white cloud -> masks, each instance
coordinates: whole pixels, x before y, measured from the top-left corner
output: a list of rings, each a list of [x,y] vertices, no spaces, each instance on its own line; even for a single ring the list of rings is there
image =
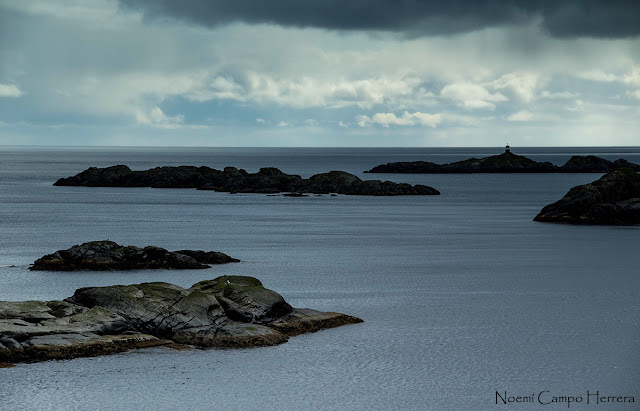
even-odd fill
[[[637,99],[640,100],[640,90],[635,90],[633,91],[628,91],[627,94],[628,95]]]
[[[495,110],[495,102],[503,102],[508,100],[502,93],[490,93],[487,89],[480,85],[469,83],[455,83],[444,86],[440,92],[440,96],[456,101],[461,106],[468,109],[486,109]]]
[[[244,74],[244,86],[236,85],[239,91],[233,98],[240,101],[249,101],[261,104],[269,104],[273,103],[296,108],[326,107],[333,108],[342,108],[352,106],[363,108],[369,108],[376,104],[393,104],[397,99],[407,96],[411,96],[420,82],[417,77],[395,78],[384,76],[354,80],[308,77],[278,78],[270,74],[249,71]]]
[[[401,117],[397,117],[394,113],[377,113],[370,117],[364,115],[356,117],[359,127],[365,127],[371,124],[378,124],[386,128],[391,125],[404,126],[425,125],[433,128],[442,122],[442,114],[433,114],[418,112],[410,113],[405,111]]]
[[[524,73],[521,72],[517,73],[510,73],[503,75],[499,78],[491,83],[491,86],[495,89],[502,90],[506,89],[511,91],[521,100],[526,103],[530,102],[533,98],[535,94],[535,91],[539,81],[539,75],[532,73]]]
[[[181,114],[174,116],[168,116],[158,107],[156,106],[147,112],[139,110],[134,113],[138,124],[147,125],[160,128],[178,128],[184,121],[184,116]]]
[[[623,82],[627,84],[630,84],[634,86],[640,86],[640,65],[635,65],[631,70],[631,71],[623,76]]]
[[[339,127],[344,128],[349,128],[350,126],[349,124],[342,121],[339,121],[338,124]]]
[[[545,90],[540,93],[540,97],[546,99],[572,99],[576,98],[580,96],[580,93],[562,92],[553,92],[546,90]]]
[[[577,77],[582,79],[600,82],[611,82],[618,81],[619,77],[612,73],[608,73],[602,70],[598,69],[592,69],[594,70],[581,71],[576,74]]]
[[[7,97],[16,98],[20,97],[25,94],[16,86],[11,84],[8,85],[0,83],[0,97]]]
[[[264,124],[267,122],[262,118],[256,118],[256,123],[260,124]]]
[[[284,121],[280,121],[277,125],[279,127],[288,127],[292,126],[292,123]]]
[[[511,115],[507,117],[507,121],[523,122],[532,120],[534,117],[533,113],[530,112],[525,110],[524,110],[511,114]]]
[[[580,112],[584,111],[584,107],[585,105],[584,101],[580,99],[576,99],[573,106],[570,106],[566,107],[566,110],[573,112]]]

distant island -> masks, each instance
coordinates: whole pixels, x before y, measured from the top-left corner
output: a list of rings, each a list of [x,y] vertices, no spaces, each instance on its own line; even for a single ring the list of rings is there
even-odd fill
[[[631,225],[640,224],[640,176],[634,169],[622,168],[610,172],[599,179],[591,183],[574,187],[560,200],[543,208],[539,214],[534,218],[535,221],[546,222],[598,225]]]
[[[388,181],[372,180],[364,181],[352,174],[342,171],[334,171],[315,175],[307,179],[294,175],[286,174],[276,168],[262,168],[256,173],[249,173],[242,169],[227,167],[222,171],[203,166],[199,167],[192,166],[160,167],[142,171],[132,171],[126,164],[102,168],[92,167],[74,176],[60,179],[53,184],[57,186],[122,187],[183,188],[193,188],[233,193],[261,193],[265,194],[284,193],[302,194],[302,193],[386,196],[407,195],[436,195],[441,194],[435,188],[424,185],[413,185]]]
[[[264,287],[257,278],[242,276],[223,276],[212,280],[201,281],[186,289],[172,284],[160,282],[81,288],[75,291],[73,296],[62,301],[26,301],[16,302],[0,301],[0,367],[7,367],[15,363],[93,356],[121,352],[136,348],[163,346],[181,349],[192,349],[190,345],[199,347],[234,348],[277,345],[286,342],[289,337],[347,324],[360,323],[361,319],[344,314],[295,308],[288,304],[281,295]]]
[[[453,163],[443,164],[422,161],[408,162],[396,162],[379,165],[364,173],[413,173],[436,174],[459,173],[605,173],[614,169],[626,167],[640,172],[640,165],[629,162],[623,159],[619,159],[613,162],[593,155],[585,156],[573,156],[562,166],[557,166],[549,162],[537,162],[524,156],[513,154],[508,145],[504,153],[479,159],[473,158]]]
[[[142,248],[134,246],[123,246],[109,240],[89,242],[43,256],[35,261],[29,270],[67,271],[90,270],[97,271],[120,270],[165,269],[199,269],[210,268],[209,264],[224,264],[241,261],[223,253],[214,251],[207,252],[199,250],[182,250],[171,252],[159,247],[149,246]]]

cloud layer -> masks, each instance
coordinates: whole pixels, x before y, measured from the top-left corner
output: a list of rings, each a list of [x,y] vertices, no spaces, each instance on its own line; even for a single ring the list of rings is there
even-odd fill
[[[471,145],[586,145],[640,145],[640,39],[614,30],[609,32],[585,31],[585,20],[596,21],[600,30],[624,9],[629,16],[636,12],[635,2],[624,8],[623,2],[542,2],[450,2],[444,5],[420,2],[367,2],[274,2],[251,5],[247,2],[149,2],[102,0],[0,0],[0,144],[123,144],[251,145],[376,146]],[[562,31],[551,23],[583,13]]]
[[[274,0],[266,2],[262,0],[119,0],[123,7],[138,11],[151,18],[171,18],[204,25],[209,27],[236,22],[273,24],[296,27],[310,27],[337,30],[377,30],[397,32],[413,36],[460,33],[539,20],[543,28],[555,37],[577,37],[582,36],[608,38],[636,36],[640,33],[640,3],[633,0],[611,0],[606,2],[598,0],[468,0],[446,1],[384,0],[357,1],[319,0],[294,1],[288,0]]]

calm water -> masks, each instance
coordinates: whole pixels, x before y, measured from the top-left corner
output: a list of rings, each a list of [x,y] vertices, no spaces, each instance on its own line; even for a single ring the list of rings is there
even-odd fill
[[[562,197],[571,187],[598,179],[598,174],[482,175],[377,175],[360,173],[382,162],[421,160],[445,162],[496,154],[503,149],[304,149],[32,148],[0,147],[0,300],[62,299],[79,287],[163,280],[185,286],[224,274],[253,275],[284,296],[292,305],[347,313],[363,318],[365,323],[293,338],[285,345],[258,349],[179,352],[151,349],[104,357],[21,365],[0,371],[0,409],[299,410],[417,410],[544,409],[540,404],[496,404],[496,391],[525,396],[545,390],[556,396],[583,396],[585,403],[587,390],[605,395],[635,395],[636,404],[572,405],[571,409],[634,409],[640,399],[640,278],[638,246],[640,227],[584,227],[536,223],[531,220],[543,206]],[[52,187],[54,181],[93,166],[124,164],[138,170],[163,165],[237,166],[252,172],[267,165],[304,176],[339,168],[364,177],[431,185],[442,191],[442,196],[377,198],[352,196],[291,198],[249,194],[236,195],[180,189]],[[107,238],[125,244],[220,250],[244,262],[205,270],[90,273],[29,272],[27,266],[39,256],[77,243]],[[573,154],[596,154],[609,159],[623,158],[640,163],[640,148],[525,148],[512,150],[537,160],[562,164]],[[567,404],[547,405],[545,409],[564,408]]]

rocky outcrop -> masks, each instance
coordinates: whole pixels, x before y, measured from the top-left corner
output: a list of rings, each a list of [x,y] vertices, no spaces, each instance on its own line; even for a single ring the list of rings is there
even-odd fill
[[[439,195],[439,191],[431,187],[423,185],[412,185],[404,183],[396,183],[388,181],[372,180],[368,180],[364,181],[354,175],[341,171],[331,171],[331,172],[314,175],[308,179],[302,180],[295,186],[293,191],[301,193],[306,192],[317,194],[326,194],[333,193],[355,195],[391,196],[400,195]]]
[[[533,220],[543,222],[555,222],[577,224],[622,225],[629,225],[640,224],[640,176],[635,170],[628,168],[622,168],[610,172],[598,180],[591,183],[574,187],[560,200],[543,208]]]
[[[234,193],[261,193],[268,194],[289,192],[300,194],[304,193],[323,194],[333,193],[349,195],[368,195],[383,196],[406,195],[438,195],[438,191],[432,187],[421,185],[400,184],[388,181],[372,180],[364,181],[354,175],[341,171],[336,171],[315,175],[308,179],[304,179],[298,175],[289,175],[276,168],[262,168],[258,173],[249,173],[244,170],[228,166],[222,171],[204,167],[181,166],[177,167],[160,167],[143,171],[133,171],[123,164],[105,168],[90,168],[74,176],[60,179],[53,184],[57,186],[80,186],[180,188],[193,188]]]
[[[149,246],[142,248],[131,246],[122,246],[110,240],[89,242],[43,256],[34,262],[30,269],[35,270],[62,271],[91,270],[103,271],[110,270],[170,269],[200,269],[209,268],[209,264],[221,264],[240,261],[220,252],[206,252],[198,250],[183,250],[171,252],[159,247]]]
[[[526,157],[507,151],[503,154],[478,159],[474,158],[457,162],[445,164],[439,164],[421,161],[389,163],[377,166],[364,173],[417,173],[434,174],[457,173],[604,173],[622,167],[630,167],[640,172],[640,165],[628,162],[622,158],[614,162],[595,156],[573,156],[565,165],[558,167],[549,162],[537,162]]]
[[[260,281],[252,277],[225,276],[200,282],[187,289],[174,285],[160,282],[77,289],[73,296],[63,301],[48,301],[0,302],[0,364],[91,356],[125,351],[134,348],[154,346],[167,346],[178,348],[189,346],[227,348],[264,346],[284,343],[291,336],[363,321],[357,318],[343,314],[293,308],[277,293],[264,287]]]
[[[620,168],[631,168],[636,171],[640,171],[640,165],[628,162],[627,160],[621,159],[615,161],[611,161],[592,155],[587,156],[572,156],[563,166],[559,168],[559,172],[576,173],[606,173],[612,170]]]

